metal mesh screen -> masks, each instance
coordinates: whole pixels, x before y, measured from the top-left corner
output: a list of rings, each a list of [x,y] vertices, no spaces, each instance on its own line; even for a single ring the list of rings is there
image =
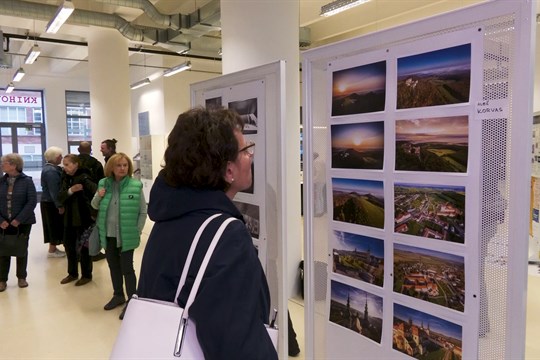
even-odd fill
[[[511,150],[510,131],[512,124],[512,118],[482,120],[482,128],[481,223],[481,230],[479,258],[480,279],[479,334],[479,358],[484,359],[504,358],[505,350],[504,336],[507,330],[506,318],[508,312],[505,295],[507,290],[509,230],[508,225],[508,212],[509,186],[508,161]],[[498,18],[484,24],[484,53],[483,100],[508,100],[511,111],[512,106],[511,97],[512,42],[514,29],[514,16]]]

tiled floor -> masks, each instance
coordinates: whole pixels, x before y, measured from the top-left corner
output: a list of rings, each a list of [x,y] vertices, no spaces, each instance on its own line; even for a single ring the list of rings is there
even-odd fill
[[[75,287],[73,283],[61,286],[60,281],[66,274],[66,258],[51,259],[46,257],[47,246],[43,242],[41,235],[41,224],[37,223],[32,230],[28,271],[29,288],[19,289],[16,284],[15,273],[15,262],[13,258],[7,291],[0,293],[0,359],[107,359],[111,349],[121,321],[117,318],[122,308],[104,312],[103,305],[111,298],[112,292],[106,260],[94,263],[94,278],[92,282],[82,287]],[[526,360],[540,359],[540,343],[537,338],[540,333],[540,275],[536,266],[530,266],[527,314]],[[293,299],[288,303],[291,316],[301,349],[300,356],[293,359],[304,359],[304,320],[302,299]],[[134,253],[137,272],[142,254],[142,247]],[[143,235],[143,241],[147,239],[148,230]]]

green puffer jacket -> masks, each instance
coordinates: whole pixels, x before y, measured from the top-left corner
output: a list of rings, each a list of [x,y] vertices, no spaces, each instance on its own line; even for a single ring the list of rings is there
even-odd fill
[[[126,176],[120,183],[119,207],[120,211],[120,217],[119,221],[120,231],[120,235],[122,242],[122,251],[128,251],[137,248],[140,243],[140,234],[138,226],[140,207],[142,184],[139,180]],[[107,228],[106,224],[108,207],[111,199],[113,188],[113,178],[107,177],[99,181],[98,189],[105,188],[106,192],[100,203],[97,222],[99,231],[101,247],[106,248],[106,236]]]

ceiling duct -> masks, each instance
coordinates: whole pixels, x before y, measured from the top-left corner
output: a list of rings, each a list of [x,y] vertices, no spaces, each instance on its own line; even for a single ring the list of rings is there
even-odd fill
[[[141,10],[153,21],[158,25],[165,27],[171,28],[175,30],[180,30],[178,24],[174,24],[172,20],[172,15],[167,15],[160,13],[152,3],[148,0],[95,0],[98,2],[114,5],[132,8],[136,8]]]
[[[2,68],[7,69],[12,68],[12,61],[11,55],[6,54],[4,50],[4,42],[6,41],[7,43],[7,39],[5,40],[3,34],[3,33],[0,29],[0,68]]]
[[[76,9],[67,21],[68,24],[111,28],[115,28],[125,37],[133,42],[146,43],[163,47],[179,53],[184,52],[190,48],[190,41],[202,35],[201,31],[195,31],[200,22],[202,13],[209,16],[211,21],[215,24],[215,17],[219,18],[219,0],[215,0],[195,12],[200,14],[192,21],[192,15],[164,15],[158,12],[152,4],[145,0],[98,0],[106,3],[138,8],[142,7],[157,24],[167,28],[148,28],[136,27],[123,18],[117,15],[91,11],[80,9]],[[48,21],[54,16],[57,6],[49,5],[18,0],[1,0],[0,5],[0,15],[13,16],[37,20]],[[206,31],[216,30],[214,24],[205,24]]]

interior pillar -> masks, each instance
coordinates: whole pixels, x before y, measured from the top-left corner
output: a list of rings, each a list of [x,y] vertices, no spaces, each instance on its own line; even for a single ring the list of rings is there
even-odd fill
[[[226,74],[282,60],[286,60],[286,122],[281,132],[282,149],[277,148],[277,144],[266,144],[266,151],[284,151],[288,159],[280,168],[284,175],[283,188],[286,194],[277,194],[278,199],[285,199],[280,210],[286,237],[283,242],[286,247],[286,278],[284,282],[288,298],[299,293],[298,265],[302,255],[301,221],[300,194],[301,185],[300,172],[300,91],[299,68],[299,0],[270,1],[266,0],[221,0],[221,12],[223,73]],[[273,304],[283,294],[272,294]],[[286,328],[286,314],[283,314],[285,322],[280,325],[280,329]]]
[[[89,72],[89,80],[92,126],[92,142],[93,156],[103,161],[103,157],[99,150],[102,140],[115,138],[117,142],[117,152],[123,152],[132,157],[134,153],[132,147],[132,129],[130,117],[131,100],[129,78],[129,63],[128,40],[115,29],[89,28],[88,46]]]

